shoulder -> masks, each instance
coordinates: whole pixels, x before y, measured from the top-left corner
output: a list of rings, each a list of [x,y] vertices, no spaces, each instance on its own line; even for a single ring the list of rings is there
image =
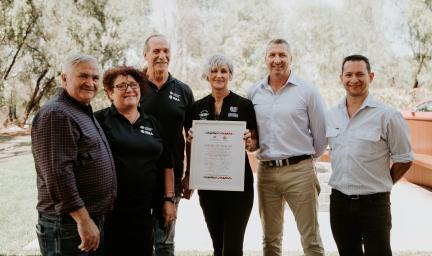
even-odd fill
[[[174,77],[172,77],[172,82],[176,84],[176,86],[179,86],[177,87],[187,93],[192,94],[192,90],[190,86],[189,85]]]
[[[247,97],[247,98],[252,100],[254,96],[259,90],[261,87],[263,83],[265,78],[261,80],[254,84],[250,86],[246,89]]]
[[[233,92],[231,92],[233,96],[232,95],[233,99],[234,100],[241,104],[247,105],[252,104],[252,101],[248,99]]]
[[[94,113],[95,118],[97,119],[99,123],[101,123],[107,118],[109,111],[109,107],[107,107],[107,108],[99,110]]]

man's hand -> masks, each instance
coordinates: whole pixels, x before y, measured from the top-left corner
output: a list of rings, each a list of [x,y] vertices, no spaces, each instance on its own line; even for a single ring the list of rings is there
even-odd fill
[[[167,201],[165,201],[163,205],[163,209],[162,214],[163,212],[164,222],[165,226],[175,221],[177,216],[176,213],[176,208],[174,203]]]
[[[90,217],[85,207],[82,207],[77,210],[69,213],[72,217],[77,223],[77,227],[79,235],[81,239],[81,244],[78,246],[80,250],[87,252],[91,251],[91,250],[95,251],[98,249],[100,242],[100,232],[98,227]]]
[[[258,145],[257,141],[256,136],[254,136],[256,132],[254,131],[253,130],[254,135],[248,128],[244,133],[245,147],[246,150],[250,152],[256,151],[258,147],[257,145]]]
[[[182,180],[181,185],[181,197],[189,200],[191,197],[194,191],[194,190],[189,189],[189,175],[190,174],[186,173]]]

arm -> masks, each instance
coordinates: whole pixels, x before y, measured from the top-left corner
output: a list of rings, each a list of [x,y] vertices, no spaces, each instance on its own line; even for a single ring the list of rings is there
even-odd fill
[[[49,194],[56,203],[55,208],[58,214],[69,213],[77,223],[78,232],[81,239],[80,249],[84,251],[96,250],[99,245],[99,230],[89,215],[79,194],[76,184],[74,165],[77,161],[79,133],[79,129],[75,123],[66,115],[58,111],[52,111],[49,113],[42,113],[43,117],[36,118],[32,130],[32,144],[36,163],[39,175],[44,179]]]
[[[317,158],[323,154],[328,144],[326,136],[325,117],[325,105],[323,100],[318,91],[315,90],[311,93],[308,105],[309,126],[313,140],[313,144],[315,151],[314,158]]]
[[[173,168],[165,168],[164,173],[164,197],[167,198],[175,197],[174,180],[174,173]],[[176,208],[174,203],[170,201],[165,201],[164,199],[163,208],[163,217],[164,215],[165,225],[166,225],[175,220],[176,218]]]
[[[403,117],[399,112],[394,112],[390,117],[386,128],[386,132],[387,142],[393,163],[391,167],[390,173],[394,184],[400,179],[401,179],[411,166],[413,160],[413,156],[410,139],[409,129]]]
[[[81,239],[81,243],[78,248],[83,251],[88,252],[92,250],[95,251],[99,247],[100,241],[100,232],[97,226],[92,219],[91,219],[87,210],[84,206],[76,210],[69,213],[75,221],[76,221],[79,235]]]
[[[187,137],[186,142],[186,170],[183,178],[181,184],[181,193],[182,197],[186,199],[190,199],[193,193],[193,190],[189,189],[190,160],[191,150],[192,130],[188,128],[185,128],[185,133]]]
[[[392,179],[394,184],[399,180],[401,179],[411,166],[412,164],[412,162],[408,162],[406,163],[394,163],[391,168],[390,171]]]

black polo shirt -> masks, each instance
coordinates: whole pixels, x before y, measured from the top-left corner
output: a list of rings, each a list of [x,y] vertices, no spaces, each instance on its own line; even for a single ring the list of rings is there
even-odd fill
[[[192,120],[206,120],[241,121],[246,121],[246,128],[250,130],[257,130],[257,126],[255,112],[253,105],[251,101],[236,94],[230,91],[230,92],[223,100],[221,111],[219,116],[215,116],[215,100],[211,94],[197,101],[193,104],[191,118],[186,121],[185,127],[190,128],[192,127]],[[253,190],[253,176],[248,157],[246,154],[245,167],[245,191]]]
[[[176,191],[176,195],[180,196],[180,185],[183,172],[183,166],[185,142],[183,134],[183,130],[185,119],[190,115],[190,111],[194,100],[192,91],[188,85],[176,79],[170,74],[166,83],[162,85],[160,89],[145,78],[146,82],[142,91],[140,105],[144,112],[156,117],[163,127],[166,135],[168,145],[171,149],[173,154]]]
[[[144,113],[139,109],[141,115],[135,123],[131,124],[128,119],[118,112],[114,105],[110,107],[96,112],[95,116],[103,129],[110,145],[112,151],[117,172],[118,186],[118,198],[116,204],[118,208],[124,208],[131,210],[149,209],[154,200],[160,198],[164,188],[163,177],[163,169],[172,167],[171,154],[168,147],[165,142],[162,128],[158,121],[153,117]]]

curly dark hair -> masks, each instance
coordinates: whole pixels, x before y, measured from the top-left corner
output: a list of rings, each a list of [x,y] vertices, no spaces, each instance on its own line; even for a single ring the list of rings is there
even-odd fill
[[[118,67],[113,67],[105,71],[104,75],[103,76],[103,85],[105,90],[112,91],[114,88],[114,81],[119,75],[125,76],[129,75],[133,77],[136,82],[140,85],[141,90],[145,89],[143,88],[144,83],[144,74],[136,68],[128,66],[116,66]]]

